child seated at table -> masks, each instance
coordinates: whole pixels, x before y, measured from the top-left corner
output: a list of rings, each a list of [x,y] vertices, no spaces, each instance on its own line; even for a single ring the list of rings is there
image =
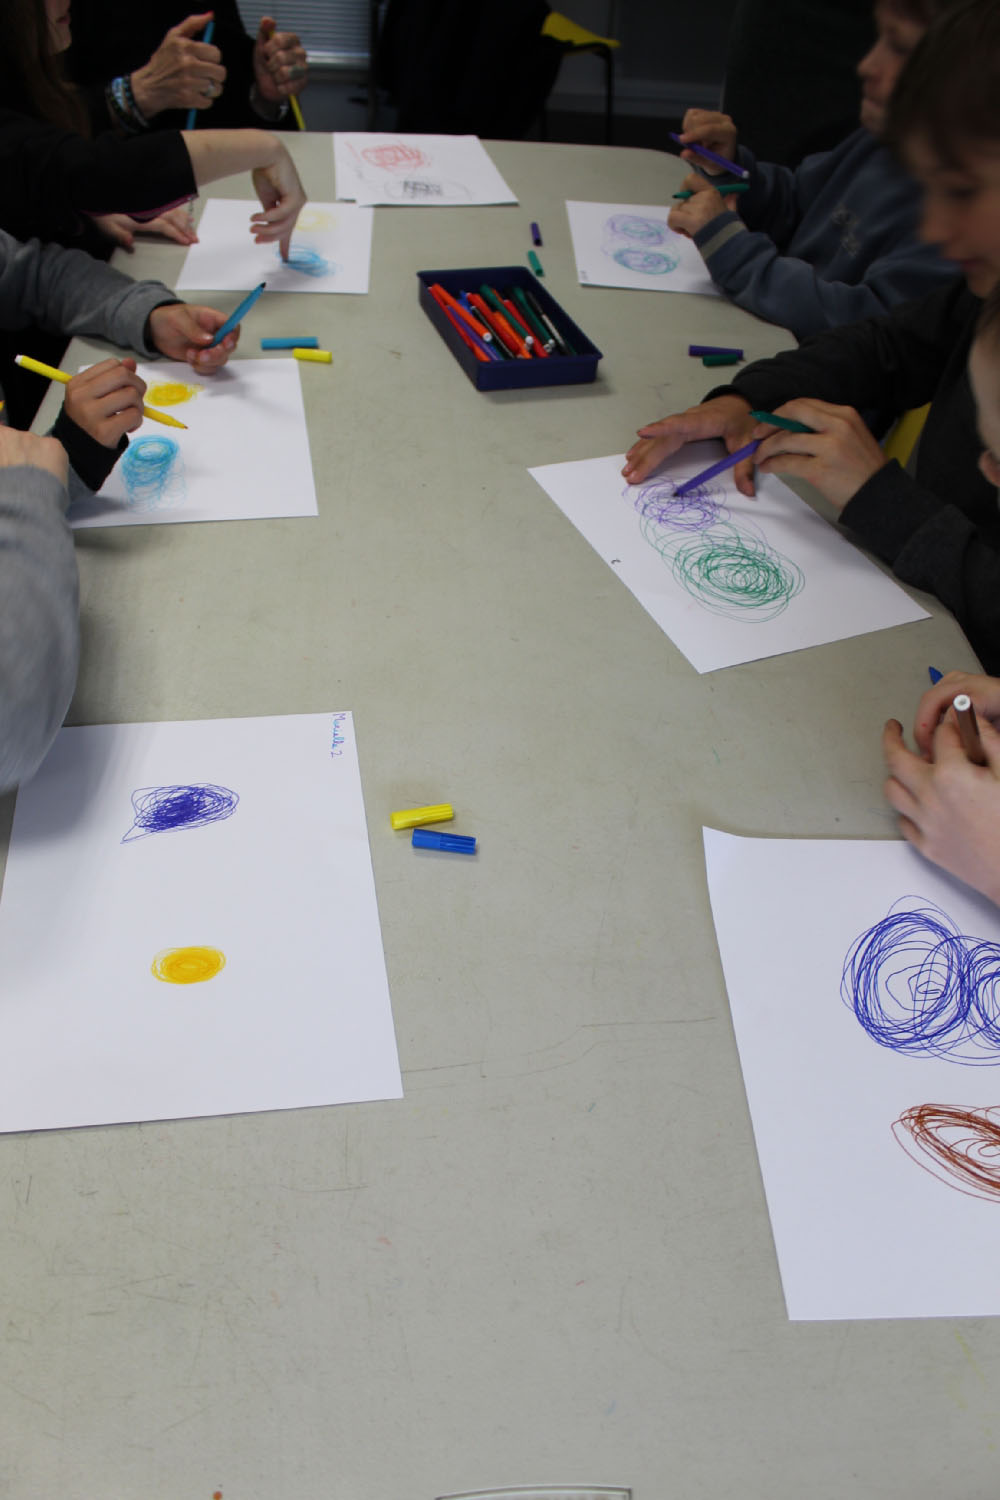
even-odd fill
[[[883,745],[888,772],[886,796],[899,815],[901,831],[923,854],[1000,904],[1000,679],[952,671],[943,677],[920,700],[913,729],[919,755],[906,748],[900,723],[891,719],[884,728]],[[978,462],[989,484],[1000,487],[1000,287],[987,299],[970,355],[969,372],[978,410],[979,433],[985,448]],[[949,706],[958,693],[968,694],[976,711],[986,767],[976,765],[967,757]]]
[[[126,434],[141,424],[144,387],[132,360],[108,359],[73,377],[65,388],[65,403],[49,437],[42,438],[0,425],[0,792],[10,788],[35,771],[64,717],[74,690],[79,647],[77,576],[71,536],[64,514],[71,499],[100,488],[127,443]],[[17,242],[0,230],[0,328],[11,332],[35,321],[66,333],[106,338],[143,354],[185,359],[207,374],[225,362],[237,341],[229,334],[216,349],[205,348],[226,317],[212,308],[184,304],[161,282],[132,280],[80,251]]]
[[[982,302],[1000,278],[1000,6],[993,0],[965,0],[933,25],[904,69],[890,106],[889,127],[923,192],[922,234],[958,264],[965,278],[883,316],[816,335],[799,348],[749,366],[698,406],[640,429],[622,473],[637,484],[688,441],[721,436],[731,453],[756,437],[764,439],[753,457],[734,466],[734,483],[744,495],[753,495],[753,468],[806,479],[831,503],[844,524],[905,582],[933,593],[953,611],[987,670],[1000,670],[1000,515],[995,487],[979,471],[975,411],[965,365]],[[883,453],[858,411],[890,406],[897,414],[931,401],[912,476]],[[766,410],[808,424],[812,433],[777,432],[749,416],[752,410]]]
[[[684,115],[682,140],[690,146],[699,143],[750,170],[747,192],[720,195],[712,180],[723,170],[692,149],[682,156],[699,169],[683,182],[693,196],[671,208],[669,226],[693,238],[715,283],[740,307],[788,328],[800,339],[820,330],[879,313],[943,284],[954,272],[933,247],[918,241],[918,189],[884,143],[887,108],[900,72],[931,22],[952,0],[880,0],[875,6],[877,40],[857,68],[863,85],[860,126],[835,149],[809,156],[796,168],[757,162],[751,152],[739,146],[736,126],[728,114],[692,108]]]

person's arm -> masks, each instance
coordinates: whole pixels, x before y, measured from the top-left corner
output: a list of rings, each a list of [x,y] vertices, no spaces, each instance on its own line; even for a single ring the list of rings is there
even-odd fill
[[[35,772],[63,721],[74,690],[79,654],[78,580],[72,538],[64,517],[68,501],[66,453],[56,440],[0,426],[0,790],[9,790]]]
[[[197,185],[250,170],[263,210],[250,217],[257,243],[279,241],[283,257],[287,258],[292,230],[307,199],[297,171],[285,145],[272,132],[252,129],[234,131],[205,129],[194,132],[182,132]]]
[[[921,246],[910,237],[868,265],[860,282],[853,284],[824,278],[807,260],[781,254],[770,234],[749,229],[738,212],[722,211],[692,235],[716,284],[739,306],[771,322],[787,327],[800,339],[827,329],[885,314],[889,309],[925,291],[929,281],[950,282],[955,275],[930,246]]]
[[[975,318],[978,302],[967,289],[963,279],[956,277],[950,285],[895,308],[885,316],[826,330],[809,338],[799,347],[747,366],[736,374],[728,386],[716,388],[705,397],[706,401],[724,393],[743,395],[753,409],[772,410],[802,394],[864,410],[892,410],[900,412],[922,405],[933,397],[948,358]]]

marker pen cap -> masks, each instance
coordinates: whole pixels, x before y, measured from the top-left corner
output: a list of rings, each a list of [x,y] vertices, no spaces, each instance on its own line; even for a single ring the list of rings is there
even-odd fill
[[[449,803],[395,811],[390,814],[390,823],[394,830],[403,830],[426,824],[447,821],[454,818],[454,809]]]
[[[414,827],[412,834],[412,847],[424,848],[471,855],[476,852],[476,841],[475,837],[444,833],[425,828]]]

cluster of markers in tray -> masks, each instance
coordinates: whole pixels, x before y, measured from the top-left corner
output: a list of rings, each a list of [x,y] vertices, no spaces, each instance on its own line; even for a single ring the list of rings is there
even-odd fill
[[[427,289],[478,361],[485,363],[517,359],[526,360],[572,355],[577,353],[571,342],[542,308],[530,290],[515,285],[499,290],[482,283],[477,291],[460,291],[456,298],[439,283],[432,283]]]

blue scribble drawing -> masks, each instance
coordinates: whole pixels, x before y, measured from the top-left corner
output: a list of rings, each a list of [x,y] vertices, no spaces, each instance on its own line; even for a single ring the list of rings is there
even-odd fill
[[[630,214],[613,215],[605,224],[605,231],[612,236],[626,239],[647,246],[665,244],[673,237],[666,221]]]
[[[895,902],[887,915],[859,936],[846,955],[841,982],[841,996],[870,1037],[880,1045],[906,1055],[945,1058],[966,1065],[997,1065],[1000,1061],[1000,944],[962,934],[945,912],[933,904],[911,894]]]
[[[648,275],[662,275],[674,271],[680,263],[680,257],[672,252],[652,251],[630,246],[625,246],[608,252],[617,263],[628,269]]]
[[[316,250],[301,243],[291,242],[287,261],[282,260],[280,248],[276,247],[276,256],[280,263],[288,269],[308,277],[319,278],[335,272],[340,268],[331,263]]]
[[[190,784],[139,788],[132,795],[133,823],[122,839],[123,844],[152,834],[201,827],[230,817],[239,803],[238,795],[226,787],[212,784]]]
[[[144,437],[132,441],[121,461],[120,470],[130,508],[139,511],[154,510],[184,495],[184,472],[178,444],[172,439],[165,437]]]
[[[663,275],[672,272],[680,263],[680,253],[670,245],[677,240],[666,221],[633,214],[616,214],[605,220],[602,251],[624,268],[647,275]]]
[[[639,514],[641,534],[670,567],[675,580],[695,600],[713,612],[730,618],[744,618],[755,624],[776,618],[804,586],[804,575],[797,565],[777,551],[754,524],[742,518],[737,525],[722,498],[724,491],[706,484],[679,498],[676,494],[677,484],[671,480],[658,480],[637,489],[628,485],[623,493]]]

